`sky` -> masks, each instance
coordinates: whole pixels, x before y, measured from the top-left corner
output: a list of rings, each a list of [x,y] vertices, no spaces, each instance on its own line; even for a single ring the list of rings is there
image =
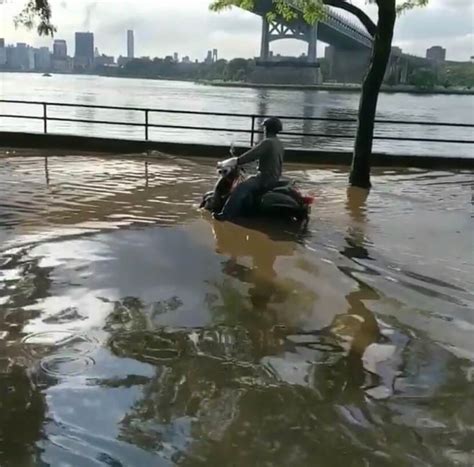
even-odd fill
[[[58,27],[55,38],[68,40],[68,54],[74,55],[74,31],[90,31],[95,33],[95,44],[101,53],[117,56],[126,54],[126,29],[135,30],[135,56],[170,56],[177,51],[181,56],[188,55],[193,59],[204,59],[209,49],[217,48],[221,58],[252,57],[259,55],[261,20],[253,14],[237,9],[217,14],[208,10],[209,0],[51,0],[54,24]],[[402,48],[404,52],[424,56],[426,49],[434,45],[441,45],[447,49],[447,59],[465,61],[474,55],[474,0],[430,0],[429,6],[404,13],[398,20],[395,33],[394,44]],[[0,37],[4,37],[7,43],[26,42],[35,46],[51,46],[52,38],[39,38],[34,31],[14,27],[13,18],[27,0],[0,0]],[[287,55],[300,54],[306,51],[304,43],[292,40],[285,40],[272,43],[273,52]],[[352,0],[356,4],[362,6],[373,18],[376,14],[376,7],[367,6],[365,0]],[[323,55],[325,44],[318,43],[318,54]]]

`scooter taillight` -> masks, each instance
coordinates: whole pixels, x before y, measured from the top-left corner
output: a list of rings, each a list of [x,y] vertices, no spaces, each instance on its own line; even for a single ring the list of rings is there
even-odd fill
[[[305,196],[302,196],[303,203],[306,205],[310,205],[314,203],[316,197],[308,195],[303,195]]]

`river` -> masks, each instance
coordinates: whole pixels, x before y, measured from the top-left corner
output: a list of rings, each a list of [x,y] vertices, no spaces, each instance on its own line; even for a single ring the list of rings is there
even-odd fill
[[[474,421],[474,302],[473,173],[460,171],[374,170],[374,188],[368,198],[360,190],[347,190],[347,173],[341,169],[287,166],[287,173],[317,198],[307,230],[215,223],[195,205],[214,182],[213,163],[168,157],[144,159],[139,155],[116,158],[90,154],[2,150],[0,157],[0,461],[1,467],[38,466],[284,466],[473,466]]]
[[[56,75],[48,78],[38,74],[0,73],[0,96],[4,99],[155,108],[163,109],[334,118],[356,118],[359,98],[357,93],[314,91],[249,89],[245,88],[224,88],[201,85],[186,82],[109,78],[96,76]],[[465,123],[474,124],[474,96],[398,94],[380,94],[377,118],[383,120]],[[393,154],[434,155],[474,157],[473,144],[442,144],[376,140],[375,151]],[[435,127],[378,124],[376,128],[376,136],[472,140],[472,128]],[[248,135],[229,132],[187,131],[152,128],[149,138],[165,141],[195,142],[228,144],[233,143],[248,143]],[[49,122],[49,132],[144,139],[143,128],[83,123]],[[226,117],[165,114],[150,114],[150,123],[249,129],[251,124],[248,119]],[[83,109],[50,108],[48,116],[80,119],[113,120],[136,123],[144,123],[144,113]],[[287,120],[283,122],[288,131],[308,133],[354,136],[355,128],[353,123],[315,122]],[[287,146],[311,147],[333,150],[351,150],[353,142],[352,138],[300,137],[286,137]],[[42,121],[5,119],[1,123],[2,128],[13,130],[42,132]],[[42,116],[42,107],[0,104],[1,113]]]

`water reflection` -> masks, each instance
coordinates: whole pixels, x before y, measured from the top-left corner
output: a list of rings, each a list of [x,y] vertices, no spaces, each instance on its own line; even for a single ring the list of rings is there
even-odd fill
[[[362,259],[370,259],[369,253],[366,247],[367,241],[365,234],[365,225],[367,221],[367,208],[366,204],[369,193],[368,190],[356,187],[348,187],[347,192],[347,198],[345,206],[346,211],[349,215],[352,222],[348,223],[347,233],[345,239],[347,244],[341,253],[351,259],[355,258]]]
[[[471,219],[472,183],[470,174],[390,172],[375,175],[376,187],[370,194],[353,188],[346,193],[346,173],[319,169],[292,173],[319,194],[308,230],[292,231],[285,226],[215,224],[192,205],[212,182],[210,166],[168,160],[50,157],[46,167],[43,159],[6,159],[1,226],[11,237],[0,258],[0,465],[15,465],[144,465],[344,465],[419,466],[472,465],[473,393],[472,314],[470,238],[465,229]],[[425,238],[442,233],[443,239],[435,252]],[[90,221],[98,231],[78,229]],[[45,190],[45,169],[50,172],[49,187]],[[28,228],[28,243],[22,236]]]
[[[256,111],[257,115],[265,116],[269,114],[269,109],[268,105],[269,99],[269,89],[257,89],[257,107]],[[261,130],[265,117],[260,117],[256,119],[255,126],[256,129]],[[263,132],[257,135],[256,141],[258,142],[263,139]]]
[[[316,98],[314,93],[306,91],[303,98],[304,99],[303,114],[304,118],[310,118],[314,116],[314,107],[316,103]],[[315,133],[315,122],[310,120],[303,120],[302,131],[304,134]],[[301,142],[301,147],[311,147],[314,143],[314,138],[307,136],[303,136]]]

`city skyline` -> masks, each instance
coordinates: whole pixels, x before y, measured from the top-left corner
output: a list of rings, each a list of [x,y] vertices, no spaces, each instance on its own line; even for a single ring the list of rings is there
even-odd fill
[[[51,39],[51,46],[34,47],[26,43],[10,44],[6,38],[0,38],[0,52],[6,52],[6,48],[15,50],[20,48],[23,53],[31,52],[31,57],[22,59],[35,65],[29,65],[27,69],[33,69],[53,71],[56,67],[54,62],[72,59],[70,70],[64,70],[64,63],[56,71],[86,70],[91,71],[95,66],[108,65],[117,65],[122,66],[131,60],[138,59],[170,59],[176,63],[203,63],[211,64],[219,60],[219,52],[217,48],[207,50],[200,59],[191,60],[187,53],[174,52],[165,56],[145,56],[135,55],[134,30],[125,30],[126,38],[125,51],[117,56],[111,55],[104,51],[99,52],[95,44],[95,34],[91,32],[75,32],[75,38],[73,47],[63,39]],[[439,62],[445,62],[448,50],[437,44],[429,47],[422,57]],[[6,69],[12,69],[7,62],[7,52],[4,57],[0,55],[0,69],[6,65]],[[269,52],[272,57],[286,57],[278,53]],[[392,48],[400,53],[405,52],[400,48],[395,46]],[[318,58],[326,58],[327,46],[324,55]],[[74,49],[74,54],[67,54]],[[298,57],[305,57],[304,52]],[[468,61],[473,60],[471,56]],[[37,62],[41,63],[38,67]]]
[[[135,56],[162,56],[171,55],[178,50],[194,59],[202,59],[203,51],[219,47],[220,58],[242,57],[247,58],[258,55],[260,27],[259,18],[249,13],[236,9],[220,14],[208,12],[209,0],[182,0],[179,6],[171,4],[133,4],[128,0],[118,0],[123,8],[109,9],[110,3],[86,0],[77,4],[67,0],[53,0],[53,19],[58,29],[56,36],[71,44],[76,31],[93,30],[96,34],[96,44],[100,50],[114,56],[127,55],[123,37],[123,30],[134,29]],[[474,54],[473,45],[474,37],[471,20],[474,7],[470,0],[431,0],[429,7],[408,12],[399,18],[393,43],[408,53],[424,56],[426,49],[434,45],[440,45],[448,50],[447,60],[467,61]],[[27,42],[36,47],[48,45],[48,38],[38,38],[34,32],[13,28],[13,17],[19,8],[19,4],[12,2],[2,5],[2,33],[8,43]],[[274,44],[274,52],[286,55],[300,55],[304,47],[297,41],[282,41]],[[325,44],[320,42],[317,55],[323,56]],[[375,11],[373,7],[366,7],[371,15]]]

